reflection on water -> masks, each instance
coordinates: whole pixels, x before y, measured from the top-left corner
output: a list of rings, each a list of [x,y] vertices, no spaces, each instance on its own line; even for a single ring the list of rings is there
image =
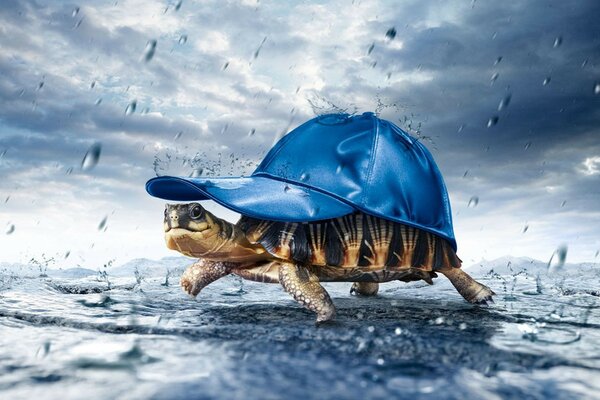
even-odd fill
[[[481,280],[498,292],[495,305],[482,309],[465,303],[446,280],[438,279],[433,287],[421,284],[383,284],[380,297],[369,299],[350,297],[348,284],[326,285],[338,308],[337,322],[315,328],[312,314],[298,307],[278,286],[226,278],[206,288],[196,301],[185,296],[176,284],[165,285],[165,274],[136,271],[129,276],[110,275],[110,287],[96,275],[85,277],[48,273],[49,277],[27,276],[11,271],[0,271],[0,390],[3,398],[43,396],[47,398],[80,398],[84,392],[90,398],[122,397],[139,398],[282,398],[395,398],[399,397],[449,399],[505,397],[550,398],[594,397],[600,388],[597,378],[600,367],[600,297],[593,283],[598,281],[598,270],[591,268],[566,275],[534,276],[511,266],[518,273],[488,274]],[[171,268],[168,273],[173,282],[178,274]]]

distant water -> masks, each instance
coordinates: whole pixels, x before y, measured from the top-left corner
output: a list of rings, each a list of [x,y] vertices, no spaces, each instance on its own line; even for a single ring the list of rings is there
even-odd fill
[[[0,399],[103,399],[110,398],[201,399],[221,398],[234,399],[352,399],[486,399],[504,398],[535,399],[600,398],[600,271],[592,265],[550,276],[523,271],[529,264],[491,272],[485,265],[475,273],[484,276],[480,280],[497,291],[496,304],[484,309],[466,304],[443,276],[432,287],[422,283],[383,283],[380,296],[369,299],[350,297],[348,284],[326,284],[338,309],[337,323],[315,328],[313,315],[299,307],[278,285],[259,284],[227,277],[206,288],[197,301],[185,296],[177,284],[181,269],[174,269],[168,283],[160,269],[116,270],[101,275],[84,270],[49,272],[50,277],[41,277],[8,269],[0,270]]]

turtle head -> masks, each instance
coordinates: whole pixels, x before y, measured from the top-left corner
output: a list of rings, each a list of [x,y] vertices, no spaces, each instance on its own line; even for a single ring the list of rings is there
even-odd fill
[[[167,204],[164,213],[164,225],[166,245],[169,249],[176,250],[186,255],[194,257],[202,257],[220,247],[227,238],[225,234],[226,226],[227,222],[217,218],[206,210],[198,203],[190,203],[186,204]]]
[[[237,226],[215,216],[206,210],[198,203],[190,203],[186,204],[167,204],[164,213],[164,225],[166,246],[170,249],[178,251],[186,256],[195,257],[216,261],[223,261],[242,262],[262,259],[265,252],[261,245],[254,245],[249,242],[244,234]]]

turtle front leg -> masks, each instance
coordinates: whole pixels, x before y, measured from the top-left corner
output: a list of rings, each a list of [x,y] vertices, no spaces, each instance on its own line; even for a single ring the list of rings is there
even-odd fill
[[[350,294],[355,294],[359,296],[375,296],[378,292],[379,287],[379,283],[375,282],[354,282],[350,290]]]
[[[279,269],[279,280],[285,290],[298,302],[308,309],[317,314],[317,324],[323,322],[328,321],[333,319],[335,315],[335,308],[331,299],[328,293],[321,285],[317,276],[306,267],[301,265],[286,263],[282,263]]]
[[[183,274],[180,281],[182,287],[185,292],[194,297],[205,287],[211,283],[229,274],[236,263],[234,263],[211,261],[199,259],[196,263],[192,264]]]
[[[461,295],[470,303],[477,304],[487,305],[487,302],[493,302],[492,296],[495,294],[490,288],[480,283],[475,280],[465,272],[458,268],[453,267],[438,271],[446,276]]]

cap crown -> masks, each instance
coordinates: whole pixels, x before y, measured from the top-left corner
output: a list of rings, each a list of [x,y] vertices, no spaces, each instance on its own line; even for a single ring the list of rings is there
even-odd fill
[[[446,238],[456,249],[449,199],[442,176],[429,151],[417,140],[392,123],[378,118],[372,112],[356,116],[341,114],[329,114],[312,119],[292,131],[278,142],[269,152],[252,176],[266,176],[319,190],[339,199],[368,214],[421,228]]]

